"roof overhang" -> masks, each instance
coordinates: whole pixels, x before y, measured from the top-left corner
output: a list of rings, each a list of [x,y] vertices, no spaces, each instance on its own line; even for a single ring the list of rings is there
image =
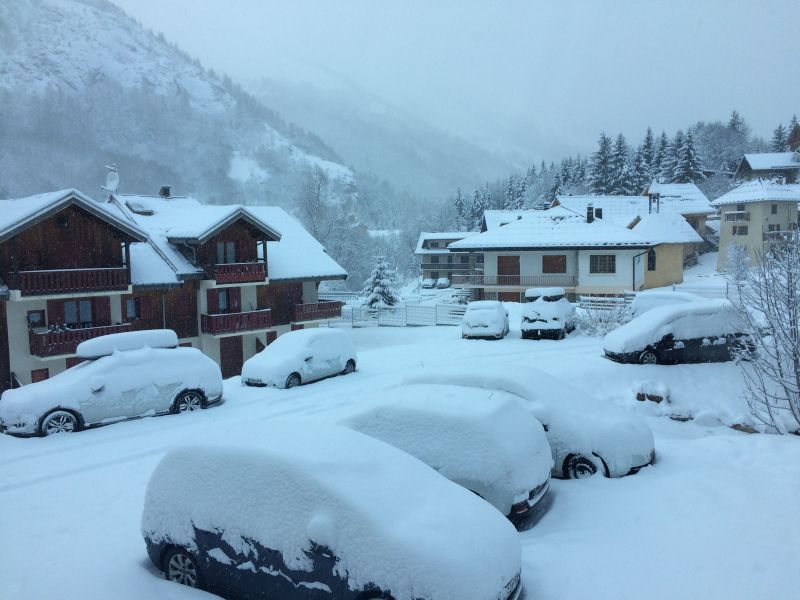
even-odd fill
[[[310,281],[319,282],[323,281],[344,280],[348,279],[348,274],[340,274],[336,275],[325,275],[311,276],[297,277],[279,278],[269,277],[269,281],[277,283],[282,282],[299,282]]]
[[[237,221],[242,220],[246,222],[251,226],[265,235],[268,241],[280,241],[281,237],[280,233],[266,224],[244,208],[239,208],[224,219],[196,236],[188,237],[178,237],[168,236],[169,243],[202,244],[206,242],[217,234]]]
[[[512,246],[502,247],[478,248],[465,248],[451,249],[452,252],[503,252],[512,251],[516,252],[533,251],[572,250],[607,250],[646,249],[652,247],[653,244],[643,243],[628,245],[615,245],[609,244],[601,246],[591,245],[553,246],[529,247],[516,247]]]

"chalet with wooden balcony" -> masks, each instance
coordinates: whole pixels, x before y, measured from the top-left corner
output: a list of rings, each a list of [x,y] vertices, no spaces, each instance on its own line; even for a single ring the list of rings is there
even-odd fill
[[[341,303],[319,302],[317,292],[321,280],[344,279],[348,275],[295,219],[279,208],[207,205],[191,198],[172,196],[166,186],[155,196],[110,195],[105,201],[96,201],[73,189],[0,202],[0,364],[2,389],[46,378],[76,363],[75,348],[82,341],[106,334],[139,329],[168,328],[176,330],[182,344],[196,347],[219,361],[226,377],[238,374],[241,363],[285,331],[325,323],[341,316]]]
[[[420,262],[420,268],[423,280],[430,279],[435,283],[442,278],[446,278],[452,282],[454,275],[466,275],[480,267],[482,260],[482,254],[465,254],[457,255],[449,252],[448,247],[450,243],[459,241],[478,232],[461,232],[421,232],[415,252]]]

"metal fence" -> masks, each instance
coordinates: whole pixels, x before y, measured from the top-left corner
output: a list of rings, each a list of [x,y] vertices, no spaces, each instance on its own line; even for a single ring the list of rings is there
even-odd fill
[[[626,292],[623,296],[579,296],[579,307],[588,310],[613,310],[627,307],[632,303],[635,293],[630,293]]]
[[[342,322],[353,327],[380,326],[393,326],[398,327],[413,326],[460,325],[466,307],[462,305],[445,305],[423,306],[406,304],[402,306],[378,308],[352,307],[348,310],[343,312]]]

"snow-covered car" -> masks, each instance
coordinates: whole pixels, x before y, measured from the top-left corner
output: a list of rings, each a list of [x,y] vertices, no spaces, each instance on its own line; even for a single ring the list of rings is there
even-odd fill
[[[509,333],[509,324],[508,313],[500,301],[492,300],[470,302],[467,306],[462,322],[462,339],[501,339]]]
[[[355,371],[357,357],[354,345],[349,335],[342,330],[329,328],[311,328],[284,333],[263,350],[246,361],[242,367],[241,380],[245,385],[261,387],[268,386],[282,388],[290,388],[340,374],[348,374]]]
[[[703,297],[692,293],[658,289],[644,290],[637,293],[632,302],[630,308],[631,314],[635,317],[640,316],[651,309],[662,306],[692,302],[702,301]]]
[[[499,375],[485,368],[460,367],[419,372],[404,379],[403,384],[434,383],[503,391],[521,398],[532,413],[544,427],[550,445],[554,463],[552,476],[562,478],[584,478],[599,472],[608,477],[619,477],[636,473],[655,460],[654,436],[643,420],[625,410],[600,401],[535,368],[516,368],[511,372]]]
[[[573,305],[567,300],[564,288],[556,287],[548,288],[531,288],[525,291],[526,303],[522,305],[521,333],[523,339],[539,339],[543,337],[558,339],[562,339],[575,329],[575,311]]]
[[[178,338],[172,330],[153,330],[114,334],[85,341],[78,345],[76,353],[84,361],[46,380],[5,391],[0,399],[0,428],[11,434],[29,436],[70,432],[93,426],[115,422],[129,418],[190,411],[203,408],[220,400],[222,396],[222,380],[219,366],[197,349],[178,347]]]
[[[437,280],[436,287],[439,289],[445,289],[450,287],[450,281],[447,277],[442,277]]]
[[[669,364],[699,362],[718,362],[732,360],[731,349],[752,348],[752,343],[732,304],[726,300],[701,300],[654,308],[605,335],[603,344],[606,357],[617,362],[648,364]]]
[[[367,402],[368,408],[343,420],[341,424],[386,442],[418,458],[452,481],[479,495],[515,523],[523,522],[548,491],[553,463],[549,444],[542,426],[519,402],[515,396],[502,392],[448,385],[417,384],[398,386],[383,390]]]
[[[275,421],[197,434],[170,449],[153,472],[146,493],[141,527],[150,559],[169,580],[214,592],[228,598],[299,600],[334,598],[341,600],[512,600],[520,596],[520,545],[515,528],[492,507],[472,493],[451,482],[414,457],[376,439],[342,427],[301,422]]]
[[[429,278],[425,278],[422,282],[421,287],[424,289],[432,289],[436,286],[436,282],[433,279]]]

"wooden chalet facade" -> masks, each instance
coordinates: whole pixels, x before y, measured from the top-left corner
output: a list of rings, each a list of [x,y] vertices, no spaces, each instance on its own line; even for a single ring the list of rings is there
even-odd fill
[[[4,285],[0,290],[0,385],[2,389],[44,379],[73,365],[78,343],[108,333],[167,327],[176,331],[182,345],[197,347],[220,363],[224,377],[237,376],[244,361],[284,332],[340,317],[340,303],[318,302],[317,287],[322,279],[341,279],[347,276],[295,220],[276,208],[268,216],[283,220],[291,234],[287,241],[265,221],[240,207],[208,207],[195,200],[164,197],[137,197],[138,214],[122,196],[111,196],[107,202],[96,202],[73,189],[0,203],[0,276]],[[277,249],[280,244],[291,244],[293,240],[319,254],[315,272],[308,266],[293,274],[291,260],[280,260],[276,281],[270,280],[269,252],[288,255],[291,249]],[[171,227],[187,220],[198,223],[197,232],[185,227],[171,236],[162,227],[168,219]],[[184,221],[175,218],[174,210],[188,212]],[[166,209],[162,219],[154,218],[162,208]]]

